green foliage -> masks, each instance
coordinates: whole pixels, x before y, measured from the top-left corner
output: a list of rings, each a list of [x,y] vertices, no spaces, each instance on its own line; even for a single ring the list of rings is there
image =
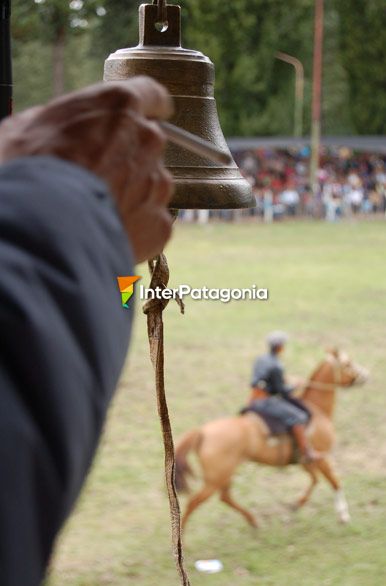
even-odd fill
[[[310,123],[314,4],[313,0],[299,0],[295,3],[259,0],[240,1],[236,3],[224,3],[219,0],[198,0],[188,6],[186,19],[187,37],[189,42],[209,54],[217,64],[217,97],[222,123],[227,134],[292,134],[294,123],[294,70],[291,66],[276,59],[276,51],[286,52],[302,61],[305,72],[305,99],[304,122],[305,131],[309,133]],[[340,60],[338,41],[338,18],[334,5],[327,0],[325,23],[326,38],[324,54],[324,130],[331,133],[350,132],[351,126],[347,110],[347,79]]]
[[[219,0],[195,0],[181,3],[183,11],[183,45],[206,53],[216,65],[216,94],[222,126],[226,135],[292,134],[294,126],[294,71],[292,66],[277,59],[275,53],[280,50],[296,57],[303,63],[305,74],[304,133],[309,134],[310,127],[312,76],[314,0],[297,0],[289,3],[282,0],[238,0],[230,3]],[[64,56],[63,89],[74,89],[101,78],[104,59],[112,52],[123,47],[136,45],[138,40],[138,24],[137,13],[140,0],[41,0],[37,3],[30,0],[14,0],[13,30],[16,92],[16,103],[18,108],[46,100],[51,94],[53,63],[52,51],[61,42]],[[325,0],[325,28],[323,82],[323,114],[322,129],[325,134],[342,134],[356,132],[368,134],[386,132],[385,68],[386,26],[386,13],[383,0],[372,0],[362,3],[355,0]]]
[[[137,45],[138,41],[138,8],[141,3],[139,0],[104,0],[103,4],[106,10],[106,14],[100,22],[99,26],[95,33],[96,49],[102,60],[111,53],[120,48]]]
[[[266,113],[269,97],[275,86],[275,51],[278,47],[279,31],[274,22],[273,13],[277,17],[276,2],[267,10],[266,2],[262,0],[241,0],[225,3],[220,0],[197,0],[188,6],[186,37],[188,44],[208,55],[215,62],[217,75],[216,92],[223,129],[226,134],[248,134],[274,132],[276,121],[267,119]]]
[[[350,99],[349,106],[352,113],[353,124],[357,132],[364,134],[377,134],[386,133],[386,101],[385,97],[386,89],[386,9],[384,0],[368,0],[364,2],[358,2],[354,0],[335,0],[340,16],[341,44],[343,61],[348,74]]]
[[[96,60],[91,53],[90,48],[92,32],[96,29],[105,12],[102,0],[41,0],[37,1],[13,0],[13,33],[15,97],[16,108],[21,109],[46,100],[56,94],[79,87],[102,77],[97,71]],[[56,75],[52,75],[55,69]]]
[[[101,17],[103,14],[103,0],[41,0],[37,1],[29,0],[14,0],[13,5],[13,34],[15,39],[32,40],[41,35],[45,42],[52,43],[60,32],[70,35],[79,33],[88,29],[93,26],[98,16],[98,12],[102,9]]]
[[[41,43],[39,40],[31,40],[23,43],[22,49],[18,47],[15,52],[14,65],[14,100],[17,111],[48,100],[52,97],[52,92],[49,72],[51,65],[51,55]]]
[[[52,79],[51,68],[52,58],[51,51],[38,40],[23,42],[23,50],[19,50],[15,56],[14,79],[14,98],[18,111],[36,104],[47,101],[52,97]],[[76,35],[68,41],[65,51],[66,69],[65,90],[70,91],[101,80],[103,76],[103,64],[99,59],[95,59],[92,50],[91,39],[89,35]]]
[[[323,132],[327,134],[335,135],[353,132],[349,105],[348,75],[343,65],[340,51],[339,36],[339,30],[340,22],[339,15],[334,6],[334,0],[326,0],[324,26],[325,30],[324,39],[323,62],[323,95],[322,108]]]

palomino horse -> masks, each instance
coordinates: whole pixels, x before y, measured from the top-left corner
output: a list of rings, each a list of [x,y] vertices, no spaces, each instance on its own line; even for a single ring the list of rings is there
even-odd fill
[[[283,436],[279,439],[270,437],[266,424],[259,416],[253,413],[212,421],[199,428],[187,432],[179,441],[176,448],[176,485],[179,490],[187,489],[186,474],[193,474],[187,460],[187,455],[190,450],[196,451],[203,473],[204,487],[188,501],[182,521],[183,528],[194,510],[219,490],[221,500],[244,516],[250,525],[257,527],[256,522],[252,514],[236,502],[230,494],[231,480],[238,466],[244,461],[252,461],[274,466],[288,466],[293,460],[293,442],[289,436]],[[334,427],[332,418],[335,404],[336,386],[345,387],[362,384],[367,380],[368,374],[365,369],[352,363],[345,353],[333,350],[328,352],[325,359],[314,372],[306,384],[301,398],[312,412],[312,419],[307,431],[311,445],[323,454],[323,458],[311,464],[302,465],[312,479],[306,491],[296,503],[297,508],[303,506],[309,499],[318,481],[319,474],[325,477],[335,491],[335,508],[341,522],[347,523],[350,519],[348,505],[339,480],[333,470],[328,456],[335,441]]]

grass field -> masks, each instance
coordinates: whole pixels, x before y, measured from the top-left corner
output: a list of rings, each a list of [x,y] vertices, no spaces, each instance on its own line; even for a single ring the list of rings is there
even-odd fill
[[[321,482],[309,506],[295,514],[289,508],[308,481],[301,469],[274,470],[251,464],[241,467],[235,479],[234,495],[255,513],[261,528],[253,532],[241,517],[214,498],[193,514],[186,536],[186,561],[193,585],[228,586],[272,585],[277,586],[386,586],[386,513],[386,362],[385,357],[386,311],[386,222],[330,224],[318,223],[291,223],[269,226],[252,224],[234,225],[177,225],[175,236],[167,251],[171,270],[171,287],[184,282],[196,287],[247,287],[254,283],[271,291],[269,302],[238,302],[188,301],[185,316],[179,314],[177,305],[171,301],[165,315],[168,399],[176,436],[210,419],[235,413],[246,398],[252,361],[263,348],[263,337],[270,329],[285,329],[293,336],[284,360],[289,373],[305,376],[317,365],[326,346],[336,345],[347,350],[354,359],[371,370],[371,379],[365,387],[340,392],[335,420],[338,432],[335,460],[343,478],[353,520],[350,526],[337,525],[331,490]],[[178,582],[170,552],[168,508],[163,482],[163,457],[151,367],[148,358],[145,319],[137,303],[138,315],[129,359],[111,412],[102,445],[83,495],[57,546],[49,586],[98,586],[113,585],[170,586]],[[194,568],[195,559],[220,558],[225,570],[217,575],[200,575]],[[140,266],[137,273],[145,275],[146,267]]]

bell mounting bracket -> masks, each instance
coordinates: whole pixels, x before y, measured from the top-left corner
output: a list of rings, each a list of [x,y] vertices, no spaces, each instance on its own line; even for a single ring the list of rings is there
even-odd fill
[[[165,5],[167,17],[167,22],[159,23],[159,9],[157,4],[142,4],[139,9],[139,46],[158,46],[181,47],[181,10],[179,5]],[[162,29],[159,25],[163,25]]]

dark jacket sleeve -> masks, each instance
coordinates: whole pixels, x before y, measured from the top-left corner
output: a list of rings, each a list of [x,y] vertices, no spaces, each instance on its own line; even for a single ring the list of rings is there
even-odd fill
[[[73,164],[51,157],[28,157],[17,160],[0,168],[0,521],[0,586],[37,586],[41,582],[56,534],[68,515],[79,493],[98,443],[107,409],[125,359],[130,335],[133,308],[122,309],[116,276],[133,274],[133,261],[128,241],[105,184],[92,174]]]
[[[261,385],[266,375],[266,370],[267,370],[264,363],[264,358],[258,358],[255,362],[253,367],[251,380],[250,385],[253,388],[257,387],[260,384]]]
[[[281,367],[276,366],[271,369],[269,377],[269,389],[272,394],[276,394],[285,395],[293,391],[293,387],[286,385],[283,378],[283,373]]]

